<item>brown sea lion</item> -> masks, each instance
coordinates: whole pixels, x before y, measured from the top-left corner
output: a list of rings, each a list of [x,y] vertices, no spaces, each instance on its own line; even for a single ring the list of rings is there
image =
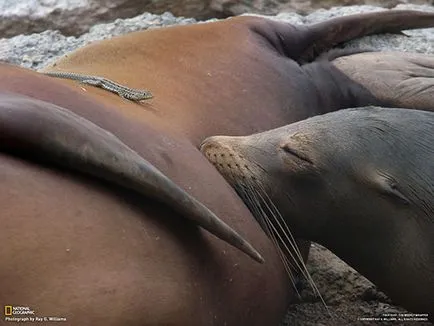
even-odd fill
[[[403,29],[434,26],[434,14],[408,11],[385,12],[344,17],[309,26],[295,26],[258,17],[240,17],[214,23],[175,27],[134,33],[86,46],[58,61],[56,65],[46,71],[64,71],[103,77],[130,88],[150,90],[154,98],[139,103],[124,99],[103,89],[72,81],[48,77],[32,71],[5,65],[0,66],[0,89],[10,94],[0,97],[1,108],[6,114],[16,107],[43,109],[42,101],[70,111],[112,134],[204,205],[253,244],[266,260],[266,264],[257,264],[229,246],[176,217],[183,215],[175,205],[163,205],[152,199],[102,180],[99,172],[82,162],[81,169],[95,178],[76,173],[74,164],[63,170],[36,161],[53,159],[57,146],[49,147],[41,158],[37,137],[30,147],[10,153],[13,142],[0,157],[1,174],[0,208],[2,245],[0,275],[0,302],[31,306],[38,314],[65,316],[72,325],[250,325],[257,326],[278,324],[293,294],[284,269],[272,244],[256,224],[241,200],[197,148],[204,138],[214,134],[248,134],[269,129],[329,111],[347,107],[382,102],[327,61],[299,64],[314,60],[316,55],[341,42],[367,34],[398,31]],[[11,108],[6,104],[11,95],[17,100]],[[303,244],[301,253],[305,259],[309,245]],[[75,154],[79,148],[69,148]]]
[[[22,153],[27,156],[35,156],[63,167],[69,168],[95,176],[114,184],[128,188],[146,196],[155,198],[176,209],[178,213],[187,217],[217,236],[245,252],[260,263],[264,260],[247,242],[203,205],[177,186],[168,178],[112,134],[85,119],[78,116],[70,111],[46,102],[15,95],[1,94],[0,122],[3,127],[0,136],[2,152]]]
[[[348,109],[326,114],[272,130],[243,137],[209,137],[202,145],[202,151],[242,196],[256,218],[267,232],[278,241],[283,249],[293,243],[293,237],[314,241],[325,246],[375,284],[396,303],[412,311],[434,320],[434,112],[403,109],[372,108],[363,109]]]

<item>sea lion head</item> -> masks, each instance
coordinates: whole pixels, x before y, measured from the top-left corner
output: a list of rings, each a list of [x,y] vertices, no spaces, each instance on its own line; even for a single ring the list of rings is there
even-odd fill
[[[238,137],[217,136],[206,139],[200,149],[242,197],[264,229],[280,229],[279,220],[284,220],[291,230],[299,237],[320,242],[324,234],[330,235],[342,225],[346,228],[345,219],[372,219],[377,222],[385,216],[408,214],[409,210],[430,216],[426,198],[430,198],[432,189],[428,181],[434,177],[426,162],[433,159],[433,147],[424,132],[433,126],[433,114],[429,112],[378,108],[373,107],[366,109],[349,109],[315,117],[276,129],[248,136]],[[276,222],[264,221],[264,216],[278,215]]]
[[[306,270],[305,266],[301,265],[294,238],[302,238],[320,243],[325,246],[371,281],[392,299],[411,311],[432,313],[432,286],[434,282],[434,168],[434,113],[414,110],[371,107],[343,110],[315,117],[273,130],[244,137],[210,137],[201,146],[202,151],[238,192],[264,230],[273,241],[281,255],[282,261],[288,265],[293,259],[299,270]]]

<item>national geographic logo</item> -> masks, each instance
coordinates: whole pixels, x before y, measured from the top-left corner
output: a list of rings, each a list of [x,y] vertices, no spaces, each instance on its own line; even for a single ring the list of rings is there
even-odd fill
[[[5,316],[12,316],[12,306],[4,306],[4,312]]]
[[[13,316],[17,315],[21,316],[26,315],[34,315],[35,313],[36,312],[29,307],[25,306],[19,306],[5,305],[4,308],[4,312],[5,316]]]
[[[11,322],[15,323],[19,322],[66,322],[66,317],[54,316],[37,316],[34,310],[27,306],[22,306],[4,305],[4,322]]]

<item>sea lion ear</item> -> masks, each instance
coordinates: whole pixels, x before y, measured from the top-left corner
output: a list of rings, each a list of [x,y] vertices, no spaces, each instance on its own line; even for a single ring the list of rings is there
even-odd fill
[[[410,200],[400,191],[398,182],[391,176],[387,174],[377,171],[374,175],[374,184],[376,188],[380,193],[389,197],[401,204],[408,205],[410,204]]]

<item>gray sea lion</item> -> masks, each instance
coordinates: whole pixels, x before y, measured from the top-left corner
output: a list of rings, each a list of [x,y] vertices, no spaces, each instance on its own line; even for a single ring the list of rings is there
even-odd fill
[[[428,314],[432,321],[434,314],[434,113],[416,110],[377,108],[373,107],[368,109],[348,109],[326,114],[272,130],[243,137],[216,136],[208,138],[201,146],[201,150],[239,193],[267,233],[277,239],[283,251],[294,243],[292,236],[317,242],[325,246],[388,294],[393,301],[414,312]]]
[[[366,52],[337,57],[332,61],[333,65],[348,76],[353,81],[361,85],[378,99],[386,103],[393,103],[394,106],[422,110],[434,111],[434,55],[430,55],[414,53],[382,52]]]
[[[0,253],[0,301],[32,306],[39,314],[65,316],[71,325],[202,325],[253,326],[274,325],[280,321],[294,293],[276,249],[255,222],[240,198],[197,149],[202,139],[215,134],[243,135],[270,129],[315,115],[345,107],[383,103],[362,85],[352,80],[327,60],[315,61],[317,55],[342,42],[367,34],[399,31],[403,29],[434,26],[434,14],[410,11],[387,11],[376,13],[344,17],[309,26],[295,26],[258,17],[239,17],[218,22],[143,31],[90,44],[59,60],[44,71],[61,71],[101,77],[133,89],[149,90],[154,97],[141,103],[126,100],[103,89],[72,81],[49,77],[33,71],[0,64],[1,108],[6,115],[15,108],[43,111],[44,105],[68,110],[113,135],[215,214],[253,244],[267,261],[264,265],[257,264],[241,253],[179,217],[183,215],[175,203],[163,205],[152,196],[141,196],[126,189],[132,184],[116,185],[83,160],[82,165],[92,176],[79,174],[74,163],[67,170],[58,169],[59,165],[42,165],[38,138],[31,147],[2,150],[0,157],[1,180],[0,185],[0,239],[4,239]],[[306,259],[308,247],[306,243],[300,246],[300,260]],[[56,147],[48,147],[45,156],[49,161],[56,152]],[[16,99],[13,106],[7,105],[11,95]],[[59,123],[58,119],[52,119],[53,127]]]

